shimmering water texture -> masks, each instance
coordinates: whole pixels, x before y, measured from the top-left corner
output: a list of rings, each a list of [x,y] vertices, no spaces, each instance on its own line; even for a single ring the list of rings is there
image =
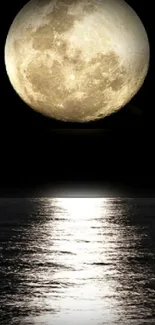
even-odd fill
[[[19,199],[0,199],[0,324],[5,325],[95,325],[132,325],[155,324],[155,199],[89,198],[21,198]]]

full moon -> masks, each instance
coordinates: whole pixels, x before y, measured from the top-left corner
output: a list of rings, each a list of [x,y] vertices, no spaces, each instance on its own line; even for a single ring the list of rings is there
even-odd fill
[[[149,43],[146,31],[140,19],[133,9],[124,0],[31,0],[22,8],[13,21],[8,32],[5,44],[5,61],[6,71],[13,88],[25,103],[36,111],[51,118],[69,122],[87,122],[103,118],[119,110],[132,99],[142,86],[148,71],[150,55]]]

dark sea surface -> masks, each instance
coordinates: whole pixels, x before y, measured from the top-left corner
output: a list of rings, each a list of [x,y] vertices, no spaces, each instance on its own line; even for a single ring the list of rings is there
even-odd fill
[[[155,324],[155,199],[151,198],[64,198],[2,198],[0,202],[0,325],[101,325],[132,325]]]

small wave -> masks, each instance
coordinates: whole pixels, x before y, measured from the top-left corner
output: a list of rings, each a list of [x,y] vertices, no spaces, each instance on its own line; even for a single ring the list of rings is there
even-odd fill
[[[67,265],[51,262],[35,262],[37,263],[33,263],[33,267],[34,266],[46,268],[53,267],[53,268],[62,269],[74,269],[70,266],[65,266]]]
[[[90,243],[90,240],[86,240],[82,239],[84,240],[80,239],[82,240],[77,240],[78,243],[82,243],[80,242],[86,243]]]
[[[77,255],[74,253],[69,251],[65,251],[61,250],[63,251],[58,251],[62,254],[66,254],[73,255]]]
[[[113,263],[99,262],[95,262],[91,263],[86,263],[92,265],[101,266],[114,265]]]

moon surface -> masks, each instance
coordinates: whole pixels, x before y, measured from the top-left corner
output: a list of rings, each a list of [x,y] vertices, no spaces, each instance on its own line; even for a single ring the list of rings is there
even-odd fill
[[[140,19],[133,9],[123,0],[32,0],[25,5],[16,16],[9,29],[5,45],[5,61],[6,71],[13,88],[25,103],[33,109],[42,114],[55,119],[70,122],[85,122],[103,118],[125,106],[139,90],[143,84],[149,68],[150,51],[148,38],[144,27]]]

